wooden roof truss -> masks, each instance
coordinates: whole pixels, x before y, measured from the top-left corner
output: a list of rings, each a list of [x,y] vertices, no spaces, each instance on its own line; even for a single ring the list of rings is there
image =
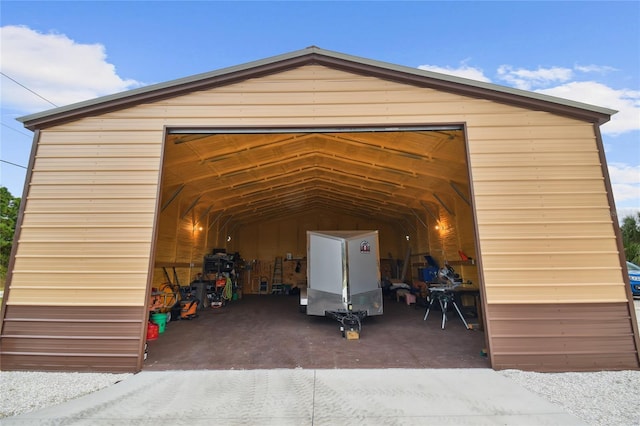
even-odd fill
[[[214,216],[223,211],[232,225],[303,214],[316,210],[333,210],[363,217],[375,216],[381,220],[402,223],[405,228],[413,222],[417,211],[423,211],[429,206],[429,214],[441,207],[450,210],[451,197],[460,197],[467,202],[470,196],[463,130],[426,130],[422,131],[301,132],[231,133],[218,132],[170,133],[165,147],[163,178],[162,205],[165,209],[178,194],[186,200],[182,218],[198,205]]]

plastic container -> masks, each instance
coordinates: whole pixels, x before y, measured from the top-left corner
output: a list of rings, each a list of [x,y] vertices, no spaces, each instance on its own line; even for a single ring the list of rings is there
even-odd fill
[[[167,314],[165,313],[152,313],[151,316],[151,321],[156,324],[158,325],[158,331],[160,334],[164,333],[166,327],[167,319]]]
[[[159,336],[159,326],[153,322],[149,321],[148,323],[147,334],[147,341],[149,341],[156,340]]]

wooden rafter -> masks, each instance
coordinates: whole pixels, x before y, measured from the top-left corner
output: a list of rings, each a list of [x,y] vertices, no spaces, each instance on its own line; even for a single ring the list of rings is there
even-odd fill
[[[424,206],[439,204],[452,215],[453,213],[442,197],[448,191],[464,198],[462,189],[467,185],[463,132],[447,131],[388,132],[348,132],[216,134],[171,134],[166,145],[163,182],[177,188],[170,198],[180,196],[193,201],[183,214],[183,218],[199,204],[209,205],[198,223],[215,210],[214,206],[224,206],[224,214],[233,223],[286,214],[320,208],[339,210],[355,216],[369,217],[373,214],[391,220],[404,217],[408,226],[418,223],[425,227],[424,218],[419,215],[421,205],[433,216],[432,208]],[[171,203],[171,198],[163,207]]]

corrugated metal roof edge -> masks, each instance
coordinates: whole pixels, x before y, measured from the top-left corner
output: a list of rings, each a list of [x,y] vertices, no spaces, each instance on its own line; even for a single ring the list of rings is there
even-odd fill
[[[601,124],[607,122],[616,110],[542,94],[435,72],[358,57],[312,46],[304,49],[238,65],[169,81],[76,103],[16,118],[28,128],[33,130],[72,120],[88,114],[120,109],[137,103],[175,96],[209,86],[226,84],[311,63],[320,63],[350,70],[363,72],[400,81],[452,91],[477,97],[485,97],[507,103],[538,108],[552,112],[565,114]]]

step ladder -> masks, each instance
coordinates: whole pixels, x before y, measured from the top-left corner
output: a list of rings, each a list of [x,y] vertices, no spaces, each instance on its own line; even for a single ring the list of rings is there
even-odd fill
[[[271,294],[283,294],[284,290],[283,277],[283,258],[279,256],[275,258],[271,288]]]

